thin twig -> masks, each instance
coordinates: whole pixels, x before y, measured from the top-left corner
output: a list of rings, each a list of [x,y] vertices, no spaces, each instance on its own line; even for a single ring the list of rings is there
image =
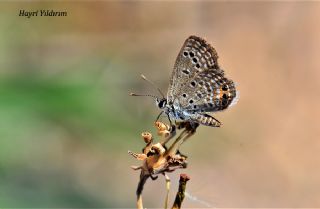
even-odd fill
[[[141,193],[139,196],[138,194],[137,205],[137,209],[143,209],[142,197]]]
[[[140,180],[138,185],[136,193],[137,197],[137,208],[139,209],[143,209],[142,194],[143,188],[148,178],[148,176],[143,175],[143,171],[142,171],[140,176]]]
[[[185,192],[186,186],[187,181],[191,179],[185,174],[180,174],[179,187],[174,203],[172,207],[172,209],[180,209],[181,207],[181,205],[185,196]]]
[[[165,178],[166,182],[166,195],[164,209],[167,209],[168,207],[169,198],[170,186],[170,179],[168,175],[164,173]]]

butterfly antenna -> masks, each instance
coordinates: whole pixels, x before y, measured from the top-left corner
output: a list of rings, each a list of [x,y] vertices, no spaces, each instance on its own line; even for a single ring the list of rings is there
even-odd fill
[[[161,94],[162,98],[166,98],[165,97],[161,90],[160,91],[160,87],[159,89],[155,84],[155,83],[148,79],[142,74],[141,75],[142,79],[143,79],[148,82],[155,88],[157,89],[160,94]]]
[[[152,97],[156,99],[157,99],[157,97],[153,95],[146,94],[142,94],[130,93],[130,96],[145,96]]]

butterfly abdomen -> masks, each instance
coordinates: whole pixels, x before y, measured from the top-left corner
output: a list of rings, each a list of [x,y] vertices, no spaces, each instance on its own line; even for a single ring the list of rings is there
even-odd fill
[[[207,114],[195,114],[192,118],[192,119],[197,121],[199,123],[203,125],[215,127],[220,127],[222,125],[221,122],[220,122],[211,116]]]

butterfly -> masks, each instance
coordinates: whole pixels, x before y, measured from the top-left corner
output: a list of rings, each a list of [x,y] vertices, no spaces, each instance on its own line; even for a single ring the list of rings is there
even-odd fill
[[[162,113],[166,113],[171,123],[171,119],[187,122],[196,126],[200,124],[206,126],[217,127],[221,127],[221,122],[216,119],[207,113],[220,111],[224,110],[233,105],[238,101],[239,93],[236,89],[234,82],[230,79],[226,78],[223,71],[218,64],[218,56],[216,51],[207,41],[200,37],[196,36],[190,36],[185,41],[176,59],[170,81],[166,98],[165,98],[158,87],[159,92],[163,95],[163,99],[150,95],[156,99],[156,104],[162,111],[157,119],[159,118]],[[140,96],[136,94],[130,94],[133,96]],[[148,80],[143,76],[144,79],[152,83],[152,82]]]

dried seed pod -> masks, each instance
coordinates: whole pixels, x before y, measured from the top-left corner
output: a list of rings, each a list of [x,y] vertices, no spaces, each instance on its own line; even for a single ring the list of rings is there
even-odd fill
[[[169,131],[170,127],[170,126],[163,123],[159,121],[157,121],[156,120],[155,125],[159,132],[164,131]]]
[[[164,154],[166,150],[165,149],[160,143],[157,143],[153,145],[151,149],[154,150],[155,150],[156,154],[161,155],[163,155]]]
[[[155,125],[158,130],[158,135],[167,138],[165,137],[169,137],[171,133],[170,130],[170,126],[163,123],[159,121],[158,121],[154,123],[156,124]]]
[[[166,130],[162,131],[160,131],[159,130],[158,135],[166,138],[170,136],[170,132]]]
[[[141,135],[145,142],[146,143],[148,144],[152,142],[153,138],[152,139],[152,134],[149,132],[142,132],[142,134]]]
[[[135,158],[139,160],[145,160],[147,157],[147,155],[138,153],[135,153],[129,150],[128,153],[129,154]]]

